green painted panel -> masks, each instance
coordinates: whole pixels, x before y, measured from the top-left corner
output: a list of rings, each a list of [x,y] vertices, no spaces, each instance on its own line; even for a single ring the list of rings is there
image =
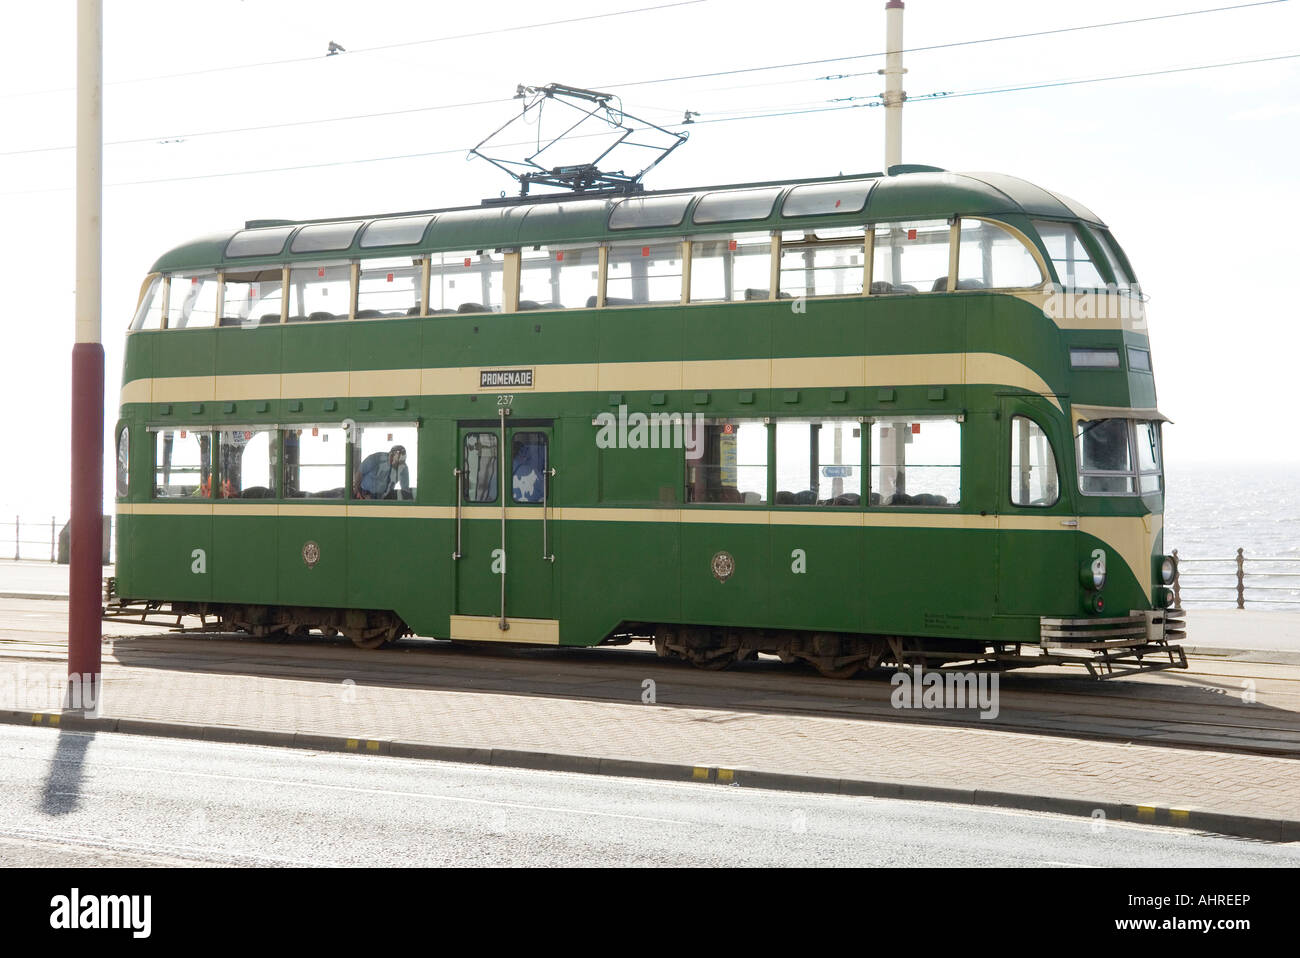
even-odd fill
[[[211,565],[212,600],[218,602],[264,604],[271,605],[279,602],[277,558],[278,522],[267,517],[247,516],[222,516],[219,502],[212,523],[213,554],[218,560]]]
[[[134,516],[136,539],[131,559],[135,566],[128,575],[133,597],[193,601],[211,600],[214,568],[221,563],[238,565],[246,560],[242,553],[216,553],[213,548],[211,516]]]
[[[215,339],[216,359],[215,370],[218,375],[256,374],[280,373],[283,363],[281,345],[283,327],[275,325],[221,329]]]
[[[863,581],[866,595],[865,623],[867,632],[908,635],[981,635],[993,611],[996,586],[996,533],[983,530],[963,530],[874,528],[867,531]]]
[[[154,345],[154,377],[169,377],[211,376],[215,373],[216,338],[219,333],[231,333],[231,330],[210,329],[174,330],[157,333]]]
[[[280,517],[276,553],[280,604],[335,608],[348,608],[348,526],[341,507],[338,516]],[[309,566],[303,554],[308,542],[315,544],[318,560],[314,566]]]
[[[771,532],[770,626],[780,628],[858,632],[864,629],[867,584],[863,575],[866,540],[859,527],[795,526],[772,524]]]
[[[344,325],[341,334],[346,339],[349,362],[346,368],[353,370],[370,370],[392,368],[412,368],[416,357],[420,356],[423,330],[427,324],[409,318],[350,322]]]
[[[733,523],[711,524],[688,522],[682,525],[680,534],[681,550],[680,571],[682,616],[684,621],[704,625],[724,625],[743,622],[763,624],[771,621],[771,543],[768,526]],[[724,552],[734,559],[734,574],[721,582],[713,573],[715,557]]]
[[[154,345],[160,333],[149,331],[141,331],[128,334],[125,341],[121,385],[139,379],[153,376],[153,367]]]
[[[314,323],[306,322],[286,324],[282,327],[283,372],[288,373],[349,369],[348,348],[348,322],[334,322]],[[223,330],[227,334],[233,331]]]
[[[454,546],[454,524],[446,521],[415,518],[366,518],[365,512],[372,504],[359,502],[353,506],[354,515],[348,519],[348,555],[347,606],[354,608],[393,609],[421,635],[444,636],[451,604],[446,572]],[[376,504],[372,508],[385,510],[393,504]]]
[[[589,644],[598,641],[622,622],[683,622],[679,590],[680,528],[676,523],[564,522],[558,524],[555,546],[557,578],[565,587],[557,590],[557,611],[561,624],[562,644]]]
[[[779,302],[765,308],[765,313],[771,317],[771,356],[811,356],[866,355],[868,345],[873,304],[864,299],[820,301],[804,300],[804,312],[795,311],[792,302]],[[837,385],[827,381],[826,386]]]

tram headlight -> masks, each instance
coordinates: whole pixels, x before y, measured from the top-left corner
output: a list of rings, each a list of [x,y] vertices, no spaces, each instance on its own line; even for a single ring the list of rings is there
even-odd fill
[[[1107,577],[1105,567],[1091,558],[1082,562],[1080,566],[1079,581],[1083,588],[1092,591],[1100,591],[1105,587]]]
[[[1167,556],[1162,559],[1160,567],[1160,574],[1161,582],[1165,585],[1170,585],[1174,580],[1176,572],[1176,565],[1174,560],[1171,556]]]

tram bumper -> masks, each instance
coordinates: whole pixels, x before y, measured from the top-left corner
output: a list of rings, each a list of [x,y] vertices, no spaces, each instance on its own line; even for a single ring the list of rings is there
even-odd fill
[[[1128,616],[1097,618],[1040,618],[1040,647],[1059,661],[1075,661],[1085,665],[1094,678],[1107,678],[1144,672],[1187,667],[1185,651],[1179,643],[1186,637],[1185,612],[1181,609],[1133,610]]]

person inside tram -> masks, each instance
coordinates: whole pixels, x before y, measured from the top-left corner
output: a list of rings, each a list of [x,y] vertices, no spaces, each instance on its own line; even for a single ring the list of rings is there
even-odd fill
[[[406,451],[403,445],[394,445],[388,453],[376,452],[366,457],[360,465],[354,492],[359,499],[411,499],[409,472],[406,462]]]

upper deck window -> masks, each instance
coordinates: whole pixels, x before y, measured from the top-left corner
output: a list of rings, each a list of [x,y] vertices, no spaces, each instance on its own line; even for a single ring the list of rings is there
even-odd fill
[[[860,226],[842,229],[788,230],[782,234],[779,287],[782,294],[797,297],[844,295],[859,295],[863,292],[865,246],[865,228]]]
[[[709,193],[705,195],[696,206],[692,219],[695,224],[707,224],[748,220],[765,219],[771,215],[777,197],[782,190],[778,187]]]
[[[228,272],[224,275],[225,284],[224,288],[222,326],[253,326],[279,323],[281,318],[282,300],[282,270],[277,268],[272,270],[261,270],[238,273]]]
[[[1000,225],[993,222],[963,217],[960,224],[958,289],[983,288],[1019,288],[1036,286],[1043,282],[1042,270],[1024,242]]]
[[[361,320],[419,315],[423,273],[423,260],[407,258],[382,258],[362,261],[359,268],[356,317]]]
[[[291,245],[291,252],[298,253],[343,250],[350,247],[361,224],[357,222],[319,224],[303,227],[294,238]]]
[[[361,237],[360,246],[364,248],[413,245],[419,243],[434,217],[429,215],[402,217],[375,221],[367,225]]]
[[[293,230],[292,226],[244,230],[236,233],[227,244],[225,252],[226,257],[248,257],[280,254],[283,249],[286,239]]]
[[[865,208],[869,192],[875,184],[875,180],[850,180],[830,183],[810,184],[793,188],[786,197],[781,212],[784,217],[823,215],[860,212]]]
[[[595,306],[599,282],[599,252],[597,247],[568,248],[549,246],[537,250],[529,249],[522,251],[519,303],[519,310],[565,308],[589,308]]]
[[[293,267],[290,272],[289,309],[288,322],[346,320],[350,315],[351,269],[348,264],[320,264]]]
[[[691,251],[690,302],[724,302],[768,299],[771,280],[771,235],[765,231],[692,239]]]
[[[1039,220],[1033,220],[1034,224],[1053,264],[1061,284],[1068,288],[1103,288],[1106,284],[1101,272],[1092,260],[1077,225],[1069,223]]]
[[[680,303],[682,293],[682,244],[677,242],[631,242],[611,245],[608,252],[605,304],[615,306]]]
[[[184,274],[179,273],[171,275],[167,325],[172,329],[211,327],[216,325],[216,311],[218,278],[215,272],[208,273]]]
[[[146,329],[161,329],[162,299],[161,293],[162,277],[154,277],[141,300],[136,314],[130,326],[131,330]]]
[[[916,220],[875,224],[872,294],[942,291],[946,289],[949,263],[950,231],[946,220]]]
[[[1121,291],[1128,291],[1134,285],[1134,281],[1123,264],[1116,245],[1113,239],[1107,231],[1088,227],[1089,231],[1102,251],[1114,275],[1117,286]]]
[[[635,228],[677,226],[683,222],[687,206],[692,198],[689,194],[688,195],[634,197],[620,200],[609,215],[609,229],[630,229]]]
[[[465,313],[500,312],[503,304],[503,258],[501,254],[481,250],[474,251],[433,253],[430,257],[431,267],[430,313]]]

